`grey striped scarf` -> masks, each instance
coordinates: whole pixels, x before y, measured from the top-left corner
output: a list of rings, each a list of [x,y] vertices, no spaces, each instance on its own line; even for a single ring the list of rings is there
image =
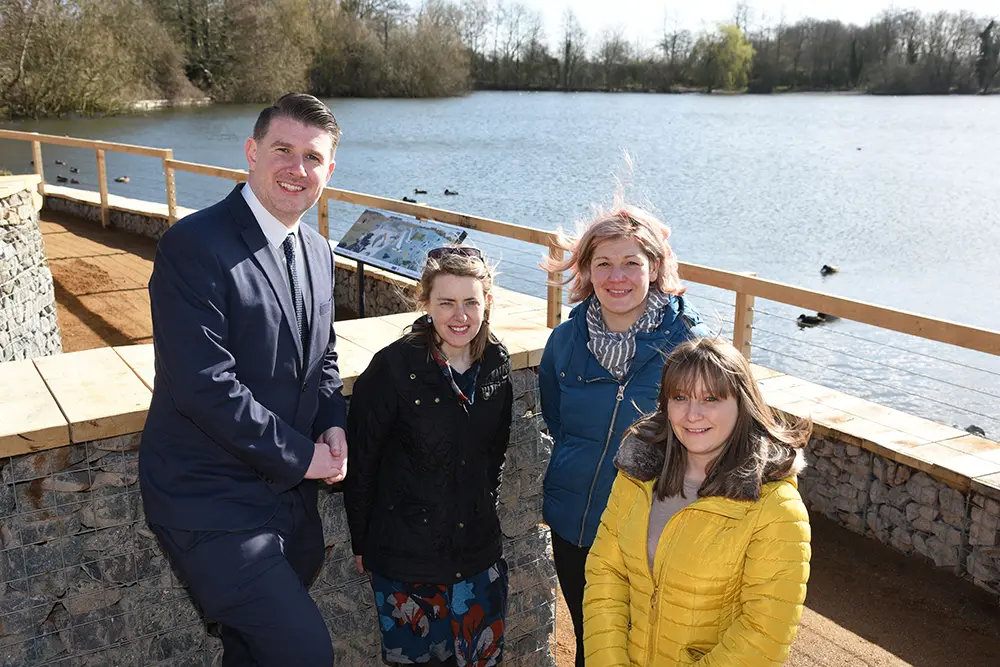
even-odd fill
[[[653,332],[661,326],[665,311],[669,303],[669,296],[652,287],[648,294],[646,307],[644,311],[632,326],[624,332],[613,332],[608,329],[603,317],[600,303],[596,296],[592,299],[587,311],[587,324],[590,337],[588,348],[601,365],[620,381],[627,375],[636,352],[635,335],[639,332]]]

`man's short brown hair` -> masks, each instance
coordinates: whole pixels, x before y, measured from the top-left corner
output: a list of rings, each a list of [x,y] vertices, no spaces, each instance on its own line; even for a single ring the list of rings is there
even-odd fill
[[[262,110],[258,117],[253,130],[253,138],[259,143],[268,132],[271,122],[275,118],[283,117],[291,119],[311,127],[315,127],[326,131],[331,135],[333,150],[337,147],[341,133],[339,126],[332,112],[324,103],[314,96],[303,93],[288,93],[277,100],[273,105]]]

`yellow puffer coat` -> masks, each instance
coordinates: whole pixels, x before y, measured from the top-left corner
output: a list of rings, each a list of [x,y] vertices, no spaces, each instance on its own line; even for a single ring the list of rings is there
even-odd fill
[[[657,545],[652,573],[647,558],[647,534],[656,470],[650,475],[649,451],[635,456],[634,439],[627,439],[617,460],[619,472],[587,563],[584,603],[584,641],[587,667],[668,667],[694,665],[701,667],[770,667],[784,664],[802,614],[811,555],[809,519],[793,477],[766,483],[757,502],[742,502],[719,497],[699,498],[670,519]]]

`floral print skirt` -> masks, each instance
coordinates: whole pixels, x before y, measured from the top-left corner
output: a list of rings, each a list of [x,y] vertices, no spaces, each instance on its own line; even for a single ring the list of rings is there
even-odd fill
[[[456,583],[448,585],[408,583],[393,581],[372,572],[372,581],[382,637],[383,657],[386,662],[397,664],[420,664],[431,660],[444,661],[454,656],[459,667],[492,667],[502,664],[504,627],[508,600],[508,566],[502,558],[485,571]]]

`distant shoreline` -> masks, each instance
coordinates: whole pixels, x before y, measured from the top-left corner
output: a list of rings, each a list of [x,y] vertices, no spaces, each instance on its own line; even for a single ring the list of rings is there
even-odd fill
[[[207,96],[203,97],[181,98],[172,100],[170,99],[156,99],[138,100],[129,105],[131,111],[146,111],[173,108],[210,106],[216,102],[210,97]]]
[[[991,91],[987,93],[932,93],[896,94],[869,92],[857,90],[826,90],[792,89],[767,92],[716,90],[709,92],[699,88],[673,88],[669,90],[639,89],[572,88],[534,87],[515,88],[479,86],[460,95],[439,97],[434,99],[450,99],[480,92],[523,93],[568,93],[675,95],[703,95],[727,97],[749,96],[753,97],[782,96],[788,95],[898,97],[912,98],[923,97],[980,97],[1000,95],[1000,91]],[[138,100],[127,105],[117,113],[83,114],[76,112],[39,116],[37,119],[79,117],[124,116],[174,108],[201,107],[236,104],[228,102],[218,102],[208,96],[173,100],[164,99]],[[372,97],[350,96],[339,99],[405,99],[397,97]],[[27,120],[31,117],[0,117],[0,122]]]

